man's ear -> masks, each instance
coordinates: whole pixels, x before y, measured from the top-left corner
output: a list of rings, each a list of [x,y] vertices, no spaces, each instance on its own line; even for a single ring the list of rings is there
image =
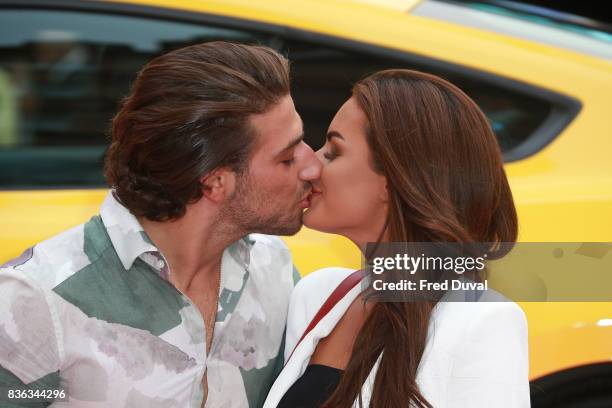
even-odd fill
[[[203,191],[203,197],[215,203],[220,203],[224,201],[233,194],[236,183],[236,173],[227,167],[223,167],[214,170],[200,179]]]

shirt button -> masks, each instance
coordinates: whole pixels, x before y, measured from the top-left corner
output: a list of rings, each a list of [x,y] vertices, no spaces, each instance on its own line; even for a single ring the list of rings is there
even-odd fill
[[[157,261],[157,266],[159,269],[163,269],[165,266],[165,262],[161,259]]]

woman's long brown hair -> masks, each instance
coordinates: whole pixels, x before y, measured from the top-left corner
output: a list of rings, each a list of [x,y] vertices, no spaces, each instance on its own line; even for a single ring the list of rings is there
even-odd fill
[[[358,82],[353,89],[353,96],[367,117],[368,123],[367,135],[374,170],[386,176],[389,196],[388,235],[391,242],[418,242],[491,243],[489,259],[503,256],[511,248],[498,244],[516,242],[518,222],[498,143],[486,117],[474,102],[457,87],[436,76],[416,71],[398,69],[378,72]],[[429,323],[436,301],[413,302],[377,302],[357,336],[349,363],[337,388],[323,406],[327,408],[351,407],[356,399],[362,403],[361,388],[380,354],[384,350],[376,376],[370,402],[372,408],[425,407],[432,406],[421,393],[416,382],[417,370],[426,345]]]

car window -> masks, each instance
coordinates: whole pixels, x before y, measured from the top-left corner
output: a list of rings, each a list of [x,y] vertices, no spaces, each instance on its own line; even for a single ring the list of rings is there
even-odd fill
[[[0,188],[21,188],[99,186],[104,184],[101,170],[111,119],[116,112],[119,102],[140,68],[156,55],[191,44],[215,40],[257,42],[261,39],[251,33],[198,24],[188,24],[152,19],[94,13],[52,10],[22,10],[0,9]]]
[[[414,69],[439,75],[457,85],[476,101],[487,116],[500,144],[502,151],[509,152],[527,142],[540,126],[549,118],[553,104],[549,101],[506,87],[495,84],[476,74],[469,75],[447,69],[438,64],[419,61],[407,61],[401,58],[389,58],[366,53],[347,51],[295,41],[287,41],[284,46],[284,51],[292,61],[292,72],[294,83],[294,98],[305,123],[306,138],[314,147],[323,144],[327,127],[337,109],[350,95],[351,84],[373,72],[385,69],[398,68]]]
[[[451,69],[438,61],[431,61],[399,51],[390,53],[378,47],[344,43],[329,38],[308,33],[307,40],[298,40],[297,30],[289,38],[283,30],[262,31],[229,29],[206,23],[186,23],[125,15],[78,11],[29,9],[25,10],[0,9],[0,189],[99,187],[104,185],[101,169],[111,120],[137,72],[145,63],[157,55],[191,44],[215,40],[226,40],[270,45],[289,57],[292,63],[292,91],[298,111],[304,120],[306,142],[316,149],[323,144],[327,128],[336,111],[349,96],[351,84],[370,73],[387,68],[410,68],[437,74],[458,85],[478,103],[490,120],[506,159],[515,160],[532,154],[555,137],[573,116],[566,112],[559,113],[559,107],[551,99],[492,80],[491,76],[470,70]]]

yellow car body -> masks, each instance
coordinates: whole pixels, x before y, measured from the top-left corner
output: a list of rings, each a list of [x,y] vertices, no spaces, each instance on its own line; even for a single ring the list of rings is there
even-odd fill
[[[419,5],[419,1],[269,0],[215,0],[199,1],[147,0],[126,0],[115,3],[128,4],[132,10],[141,7],[180,10],[188,13],[223,16],[240,21],[251,21],[364,44],[364,47],[377,47],[410,53],[483,71],[569,96],[581,104],[579,112],[554,140],[533,155],[507,163],[506,169],[519,213],[521,241],[576,242],[589,241],[612,242],[612,118],[609,101],[612,90],[612,62],[602,58],[512,36],[417,15],[410,12]],[[612,360],[612,326],[601,323],[612,318],[612,303],[583,302],[579,303],[521,303],[529,321],[530,363],[530,379],[535,379],[567,369]],[[20,254],[26,248],[69,227],[83,222],[97,212],[106,191],[98,189],[64,190],[0,191],[0,262]],[[298,235],[286,239],[302,275],[325,266],[338,265],[359,268],[361,256],[346,239],[320,233],[304,228]]]

